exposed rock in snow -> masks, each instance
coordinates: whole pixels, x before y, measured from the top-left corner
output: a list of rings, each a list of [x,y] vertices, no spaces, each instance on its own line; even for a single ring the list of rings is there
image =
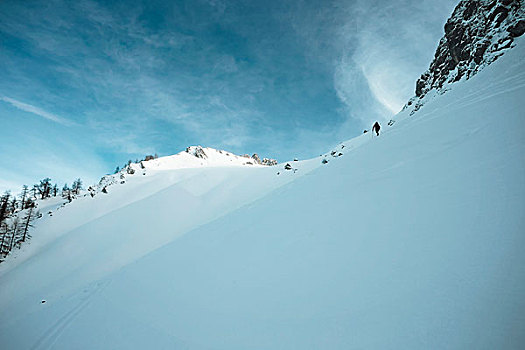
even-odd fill
[[[468,79],[502,55],[508,49],[514,46],[514,38],[521,36],[525,31],[525,14],[521,0],[461,0],[444,26],[445,33],[438,46],[434,58],[429,68],[416,82],[415,96],[409,100],[404,109],[411,108],[413,113],[423,105],[422,99],[432,90],[443,94],[447,89],[447,84],[458,81],[463,78]]]
[[[251,158],[254,160],[256,164],[261,164],[261,161],[258,155],[259,154],[254,153]]]
[[[201,146],[191,146],[186,149],[186,152],[198,158],[206,159],[207,157],[206,153],[205,152]]]
[[[101,190],[110,186],[117,183],[117,180],[115,176],[113,175],[106,175],[102,177],[97,185],[97,189]]]
[[[276,160],[275,159],[263,158],[262,162],[261,163],[262,165],[269,166],[274,166],[278,164]]]

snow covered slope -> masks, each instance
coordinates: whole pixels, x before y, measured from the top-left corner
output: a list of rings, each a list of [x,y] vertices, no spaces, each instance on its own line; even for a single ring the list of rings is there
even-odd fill
[[[33,233],[33,242],[0,269],[0,339],[6,349],[410,349],[523,348],[525,341],[525,181],[525,145],[522,133],[525,127],[525,43],[518,37],[516,47],[467,81],[459,81],[445,94],[430,100],[411,118],[408,109],[398,115],[396,123],[377,138],[368,133],[346,142],[322,157],[302,162],[290,162],[292,170],[284,170],[284,163],[274,167],[202,167],[176,170],[158,169],[145,176],[127,177],[125,186],[113,186],[107,195],[82,198],[41,221]]]

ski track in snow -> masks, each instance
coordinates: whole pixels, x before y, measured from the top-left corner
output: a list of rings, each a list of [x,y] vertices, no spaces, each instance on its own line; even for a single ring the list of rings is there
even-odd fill
[[[44,331],[42,335],[34,344],[31,348],[31,350],[52,349],[62,333],[72,324],[77,316],[87,307],[88,307],[94,295],[102,290],[108,282],[97,282],[86,295],[81,295],[79,302],[54,323]]]

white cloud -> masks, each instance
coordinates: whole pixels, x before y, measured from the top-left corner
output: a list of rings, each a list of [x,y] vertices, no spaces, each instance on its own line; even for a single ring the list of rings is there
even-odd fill
[[[378,104],[385,115],[379,116],[385,119],[398,112],[409,98],[413,96],[416,79],[429,65],[437,43],[443,32],[443,25],[452,10],[455,0],[444,0],[437,2],[433,0],[404,0],[394,4],[385,4],[378,1],[358,0],[345,10],[347,17],[354,19],[342,27],[338,35],[344,49],[342,54],[343,58],[336,63],[334,79],[335,88],[341,101],[352,110],[356,111],[356,105],[363,106],[357,110],[363,115],[352,115],[362,120],[369,121],[373,118],[372,108],[378,111]],[[369,94],[363,92],[368,86]],[[366,102],[371,108],[365,107]]]
[[[14,99],[5,96],[1,96],[0,100],[6,102],[19,109],[39,116],[51,121],[64,125],[68,126],[73,124],[72,122],[64,118],[52,113],[50,113],[40,108],[30,104],[24,103]]]

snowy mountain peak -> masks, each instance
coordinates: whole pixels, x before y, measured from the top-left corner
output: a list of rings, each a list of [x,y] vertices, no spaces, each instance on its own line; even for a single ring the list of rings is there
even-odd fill
[[[192,168],[206,166],[218,167],[229,166],[246,166],[269,165],[275,165],[277,161],[273,160],[275,164],[269,161],[266,163],[258,162],[253,158],[237,155],[228,151],[199,146],[187,146],[186,150],[171,156],[162,157],[141,162],[145,169],[170,170],[185,168]],[[135,168],[141,164],[130,164]]]
[[[278,164],[275,159],[264,158],[262,162],[256,153],[251,158],[249,155],[239,156],[227,151],[206,147],[198,146],[187,146],[186,150],[174,155],[157,158],[150,156],[139,162],[127,164],[124,168],[114,174],[107,175],[103,176],[97,185],[88,189],[93,195],[97,192],[103,191],[107,191],[107,187],[116,184],[124,184],[130,176],[135,177],[139,175],[147,176],[150,172],[206,167],[227,167],[250,166],[254,167],[263,166],[272,166]]]
[[[468,79],[502,55],[515,45],[514,40],[525,32],[525,13],[522,0],[461,0],[444,26],[444,34],[436,50],[434,59],[431,63],[429,68],[416,82],[415,96],[409,100],[404,109],[412,109],[411,114],[423,106],[423,98],[430,92],[444,93],[447,89],[447,85],[463,79]]]

